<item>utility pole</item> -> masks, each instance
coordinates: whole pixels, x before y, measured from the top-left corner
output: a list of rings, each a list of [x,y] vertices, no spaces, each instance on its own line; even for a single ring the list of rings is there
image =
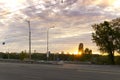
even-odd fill
[[[31,60],[31,32],[30,21],[26,21],[28,22],[29,32],[29,60]]]
[[[47,30],[47,53],[46,58],[47,56],[47,62],[49,58],[49,27]]]
[[[47,60],[48,62],[50,52],[49,49],[49,29],[54,28],[54,26],[50,27],[47,29],[47,53],[46,58],[47,56]]]
[[[48,60],[49,54],[48,53],[49,49],[48,48],[48,39],[49,35],[48,37],[49,32],[49,28],[48,27],[47,34],[47,56],[46,54],[47,58],[47,62]]]

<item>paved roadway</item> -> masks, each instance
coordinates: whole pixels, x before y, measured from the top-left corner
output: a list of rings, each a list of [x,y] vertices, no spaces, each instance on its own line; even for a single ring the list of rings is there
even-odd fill
[[[77,65],[71,64],[58,65],[54,65],[48,64],[50,65],[44,64],[32,64],[16,63],[0,63],[0,80],[120,80],[120,66],[113,66],[97,65],[79,65],[81,64]]]

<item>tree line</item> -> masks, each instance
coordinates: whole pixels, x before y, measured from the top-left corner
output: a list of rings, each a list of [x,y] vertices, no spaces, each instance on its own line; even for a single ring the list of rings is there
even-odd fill
[[[81,61],[82,60],[82,61],[87,59],[81,59],[79,58],[83,58],[79,56],[81,55],[71,54],[67,53],[67,54],[62,51],[61,54],[57,53],[50,53],[49,58],[48,60],[51,61],[62,61],[60,60],[65,61]],[[24,61],[24,60],[28,60],[29,58],[29,53],[27,53],[23,51],[20,53],[6,53],[0,52],[0,59],[18,59]],[[35,61],[40,60],[45,60],[46,61],[47,60],[46,53],[32,53],[31,56],[32,61],[33,60],[37,60]]]
[[[101,23],[95,24],[91,26],[93,29],[94,30],[92,34],[92,41],[97,45],[100,52],[104,54],[105,53],[109,54],[105,56],[96,54],[92,54],[92,50],[88,48],[85,48],[84,50],[84,44],[82,43],[79,44],[78,49],[78,53],[77,55],[73,54],[65,54],[62,50],[61,54],[57,53],[51,53],[49,59],[49,60],[60,61],[58,60],[69,61],[90,61],[91,63],[102,64],[120,64],[120,56],[115,56],[115,53],[120,53],[120,18],[116,18],[118,19],[114,19],[110,21],[105,21]],[[24,60],[29,58],[29,54],[23,51],[20,53],[2,53],[1,51],[0,56],[0,58],[3,59],[17,59]],[[47,60],[46,54],[44,53],[34,53],[32,54],[31,55],[31,59],[34,60]],[[2,44],[5,45],[5,42]]]

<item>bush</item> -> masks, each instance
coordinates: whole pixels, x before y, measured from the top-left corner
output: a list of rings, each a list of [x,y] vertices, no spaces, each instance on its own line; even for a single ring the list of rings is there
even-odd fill
[[[116,56],[115,59],[115,63],[118,65],[120,65],[120,56]]]

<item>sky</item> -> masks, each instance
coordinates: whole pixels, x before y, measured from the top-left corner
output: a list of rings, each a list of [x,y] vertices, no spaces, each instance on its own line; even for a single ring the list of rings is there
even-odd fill
[[[36,51],[37,52],[45,53],[48,50],[46,49],[47,43],[47,32],[49,28],[49,50],[54,53],[64,51],[64,52],[77,53],[79,43],[83,43],[84,44],[84,48],[88,48],[92,49],[93,53],[99,53],[98,48],[95,43],[92,42],[92,40],[91,33],[94,32],[91,26],[93,24],[102,22],[106,20],[111,20],[119,17],[120,15],[120,0],[0,0],[0,52],[18,52],[25,51],[25,49],[28,53],[28,39],[29,41],[28,32],[28,25],[27,21],[29,20],[31,25],[31,34],[32,52]],[[2,45],[2,41],[3,42],[7,43],[4,45]],[[54,25],[54,28],[50,28],[53,27]]]

